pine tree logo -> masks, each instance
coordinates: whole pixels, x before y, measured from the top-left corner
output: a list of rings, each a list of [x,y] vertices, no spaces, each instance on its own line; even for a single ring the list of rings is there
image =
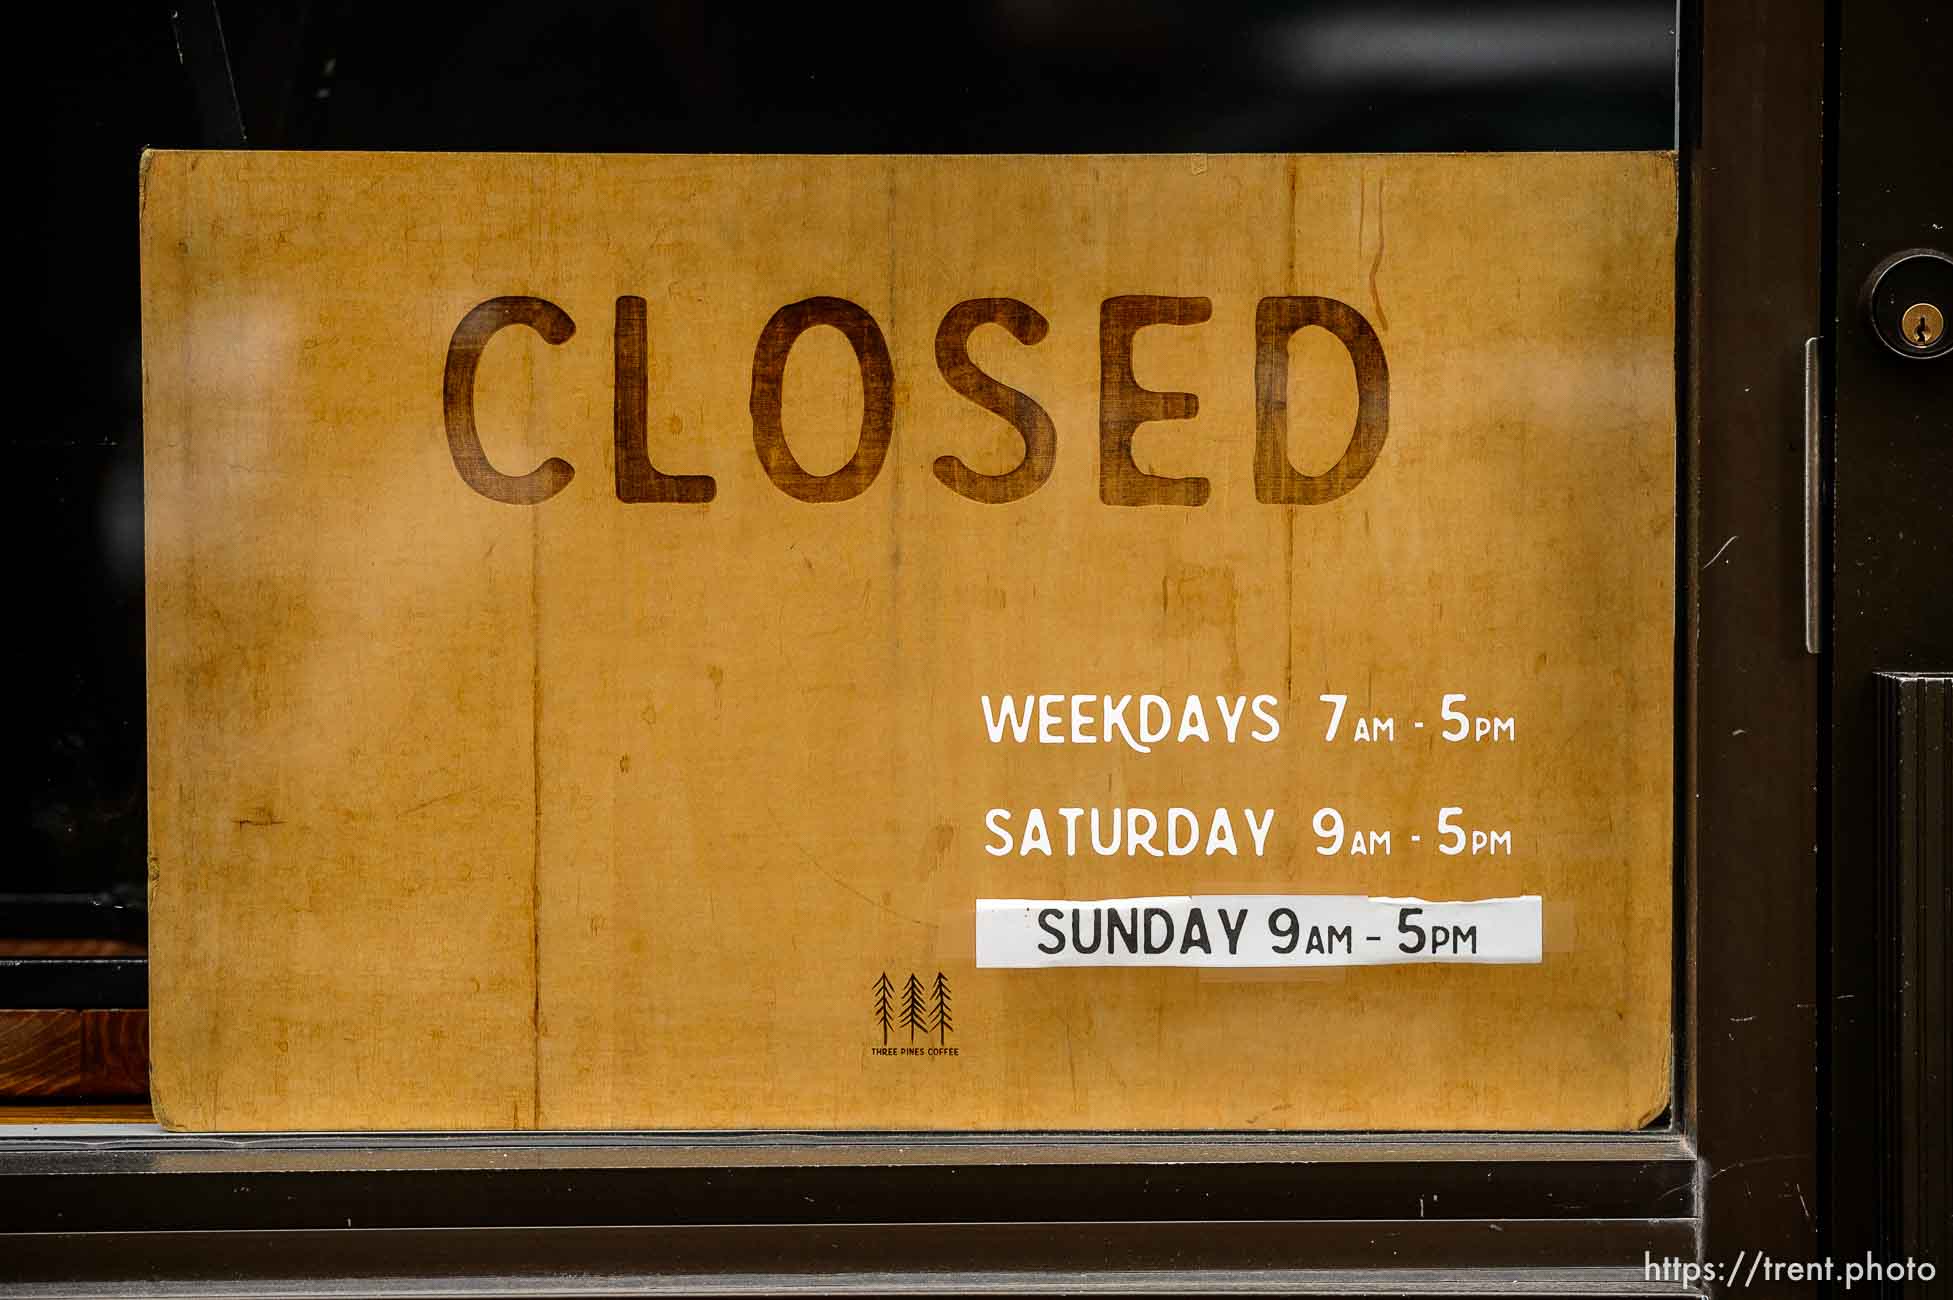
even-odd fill
[[[933,1004],[930,1015],[932,1024],[939,1036],[939,1045],[946,1045],[946,1035],[954,1029],[951,1006],[950,986],[945,974],[938,970],[933,985]]]
[[[881,1029],[883,1046],[887,1046],[893,1022],[893,987],[886,972],[883,972],[873,986],[875,1018]]]
[[[923,1055],[919,1047],[890,1048],[890,1040],[895,1029],[907,1029],[910,1044],[927,1043],[932,1034],[938,1047],[929,1049],[928,1055],[938,1055],[937,1048],[946,1048],[942,1055],[958,1055],[958,1049],[947,1049],[947,1037],[956,1031],[949,977],[939,969],[932,982],[925,984],[915,972],[909,973],[899,988],[884,970],[871,986],[873,1022],[880,1028],[881,1045],[877,1053],[883,1055]]]
[[[931,1029],[925,1003],[923,987],[914,973],[909,973],[903,991],[900,1023],[909,1029],[912,1044],[918,1031],[926,1035]]]

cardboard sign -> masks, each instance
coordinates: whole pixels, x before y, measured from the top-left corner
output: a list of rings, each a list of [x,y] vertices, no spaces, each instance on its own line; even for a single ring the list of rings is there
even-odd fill
[[[333,1128],[1618,1129],[1641,1125],[1669,1102],[1675,503],[1674,169],[1672,155],[949,158],[401,156],[156,153],[143,169],[143,250],[154,1098],[165,1123],[190,1129]],[[1324,970],[981,962],[978,900],[1158,901],[1227,904]],[[1402,965],[1358,962],[1409,940]]]

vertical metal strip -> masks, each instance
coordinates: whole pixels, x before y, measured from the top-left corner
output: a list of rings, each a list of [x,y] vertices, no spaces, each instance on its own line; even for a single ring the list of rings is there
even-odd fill
[[[1820,653],[1820,533],[1821,501],[1819,340],[1813,337],[1806,340],[1804,346],[1804,641],[1806,651],[1813,655]]]
[[[1953,1243],[1953,991],[1948,900],[1953,897],[1953,674],[1876,673],[1879,715],[1877,931],[1873,1132],[1876,1148],[1877,1243],[1871,1248],[1893,1259],[1942,1260]],[[1923,1297],[1945,1293],[1907,1278],[1892,1294]]]

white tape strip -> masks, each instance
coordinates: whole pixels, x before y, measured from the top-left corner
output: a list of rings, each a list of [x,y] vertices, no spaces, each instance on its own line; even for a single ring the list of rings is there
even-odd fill
[[[1118,967],[1309,967],[1425,963],[1520,964],[1542,961],[1541,898],[1536,895],[1463,902],[1349,895],[1210,895],[1091,900],[978,899],[976,905],[976,955],[979,968]]]

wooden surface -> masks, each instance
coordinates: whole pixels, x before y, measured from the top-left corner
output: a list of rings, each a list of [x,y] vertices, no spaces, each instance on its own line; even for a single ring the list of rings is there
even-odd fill
[[[145,1096],[148,1085],[148,1012],[141,1010],[0,1010],[0,1099],[89,1099]]]
[[[144,167],[143,244],[155,1104],[171,1127],[1630,1128],[1669,1104],[1674,596],[1674,170],[1670,155],[804,159],[154,154]],[[1188,970],[976,971],[970,930],[976,897],[1112,897],[1207,891],[1488,897],[1541,893],[1549,920],[1544,966],[1388,968],[1246,977]],[[1283,733],[1269,745],[997,747],[983,737],[981,693],[1275,695]],[[991,857],[989,807],[1274,807],[1265,858]],[[871,988],[943,971],[955,990],[954,1056],[879,1056]],[[1434,738],[1443,692],[1518,719],[1514,744],[1450,748]],[[1324,742],[1323,692],[1427,728],[1384,746]],[[1448,804],[1515,835],[1511,857],[1439,857],[1430,822]],[[1322,805],[1398,838],[1391,857],[1321,857],[1309,818]],[[1263,302],[1328,302],[1292,340],[1257,330]],[[953,309],[997,298],[1014,307],[959,339]]]
[[[146,955],[145,945],[139,943],[110,939],[26,939],[0,938],[0,957],[138,957]]]
[[[155,1122],[154,1112],[147,1102],[106,1103],[87,1104],[83,1103],[0,1102],[0,1125],[22,1125],[100,1123],[150,1124]]]

